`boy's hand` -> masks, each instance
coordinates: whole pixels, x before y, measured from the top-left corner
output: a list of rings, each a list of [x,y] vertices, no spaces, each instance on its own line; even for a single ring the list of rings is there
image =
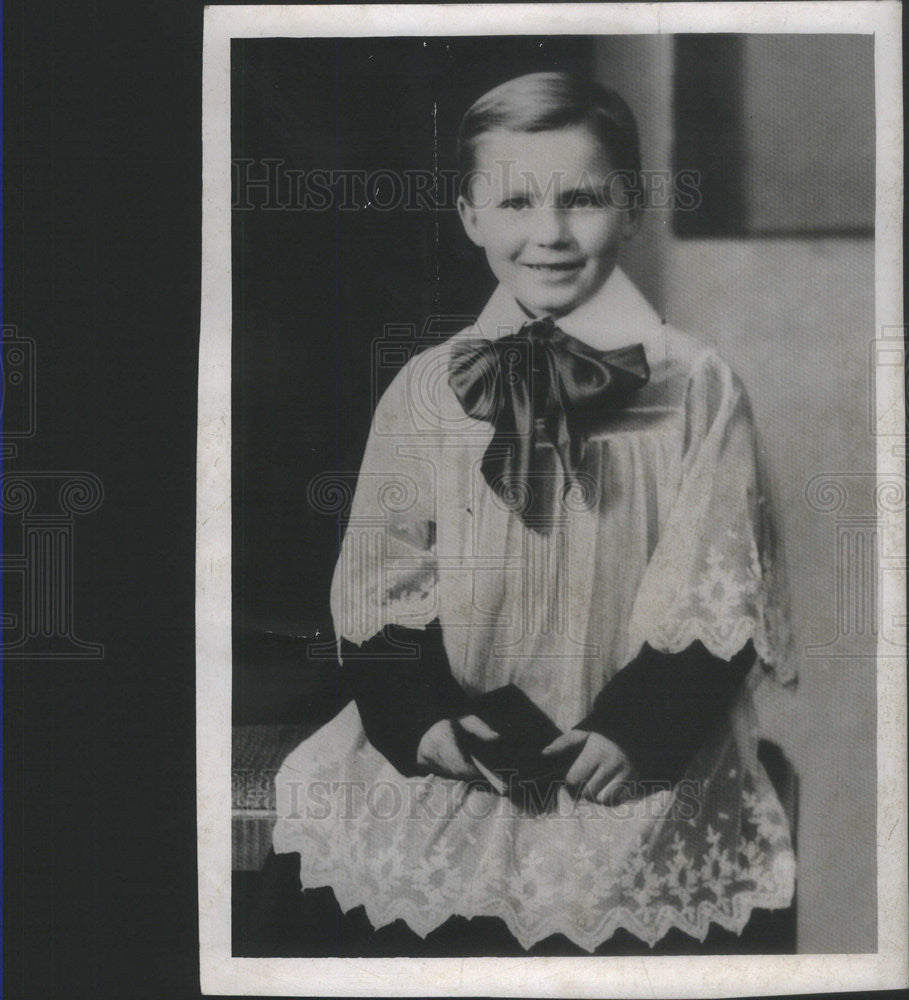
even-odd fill
[[[474,714],[457,719],[443,719],[433,725],[423,736],[417,749],[417,764],[433,774],[468,781],[482,776],[462,747],[461,730],[484,742],[490,742],[498,739],[499,735]]]
[[[580,752],[567,772],[565,779],[567,785],[584,797],[606,805],[616,805],[630,797],[630,790],[626,783],[630,781],[633,771],[631,762],[618,745],[598,733],[572,729],[562,734],[541,752],[546,756],[555,756],[580,748]]]

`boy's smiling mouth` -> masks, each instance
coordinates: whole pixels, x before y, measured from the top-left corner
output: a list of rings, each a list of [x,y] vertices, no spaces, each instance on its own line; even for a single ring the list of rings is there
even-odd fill
[[[567,261],[569,262],[551,263],[542,263],[524,262],[523,266],[527,267],[534,270],[546,272],[569,272],[583,268],[584,261]]]

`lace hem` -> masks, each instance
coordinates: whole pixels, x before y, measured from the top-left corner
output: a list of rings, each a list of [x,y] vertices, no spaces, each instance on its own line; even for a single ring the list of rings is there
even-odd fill
[[[301,854],[301,888],[331,887],[345,912],[362,905],[371,923],[378,928],[401,918],[423,938],[453,915],[499,917],[525,949],[557,932],[591,952],[622,927],[651,946],[674,927],[702,941],[713,923],[740,934],[754,908],[778,909],[790,904],[795,882],[795,862],[786,815],[758,760],[752,760],[747,697],[733,715],[734,736],[724,731],[704,747],[675,791],[659,790],[615,808],[577,799],[561,786],[543,813],[527,812],[507,798],[469,784],[441,778],[403,778],[367,743],[353,706],[295,750],[276,778],[278,821],[273,832],[275,852]]]
[[[526,949],[554,934],[562,934],[579,947],[591,953],[623,928],[652,947],[675,927],[701,942],[707,937],[712,922],[737,935],[743,931],[754,909],[783,909],[791,904],[795,888],[794,859],[790,854],[776,858],[770,879],[774,884],[750,890],[742,890],[724,901],[702,902],[690,911],[664,904],[653,917],[643,918],[627,907],[617,907],[589,927],[557,917],[542,920],[531,928],[521,922],[516,909],[502,900],[484,905],[465,907],[464,917],[495,917],[501,919],[521,946]],[[308,880],[301,871],[301,889],[332,888],[342,910],[346,913],[362,905],[373,928],[381,928],[401,918],[422,939],[442,925],[453,915],[449,908],[431,913],[403,898],[383,904],[364,894],[362,885],[350,879],[344,871],[337,869],[332,876]]]

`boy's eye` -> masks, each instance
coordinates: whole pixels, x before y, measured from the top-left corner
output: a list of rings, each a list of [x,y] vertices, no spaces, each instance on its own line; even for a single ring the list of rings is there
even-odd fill
[[[528,204],[527,198],[520,196],[517,196],[505,199],[500,203],[500,207],[514,210],[526,208]]]

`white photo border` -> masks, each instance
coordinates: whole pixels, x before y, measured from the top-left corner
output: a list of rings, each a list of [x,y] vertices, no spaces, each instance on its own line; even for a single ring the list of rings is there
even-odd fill
[[[601,958],[437,959],[239,958],[231,955],[231,459],[231,241],[230,44],[232,38],[511,34],[646,34],[701,32],[875,34],[876,139],[875,302],[877,336],[902,325],[902,67],[900,6],[894,2],[848,2],[612,4],[328,5],[210,6],[205,9],[203,48],[203,204],[201,318],[198,414],[196,600],[197,709],[197,790],[201,987],[206,995],[638,997],[711,997],[896,988],[907,986],[907,917],[906,676],[904,659],[878,655],[878,812],[878,951],[873,954],[833,955]],[[899,368],[878,368],[877,397],[878,430],[877,477],[905,476],[905,463],[892,444],[904,431],[904,386]],[[897,620],[906,614],[905,578],[890,573],[880,596],[884,612]],[[901,537],[905,527],[902,513],[880,514]]]

